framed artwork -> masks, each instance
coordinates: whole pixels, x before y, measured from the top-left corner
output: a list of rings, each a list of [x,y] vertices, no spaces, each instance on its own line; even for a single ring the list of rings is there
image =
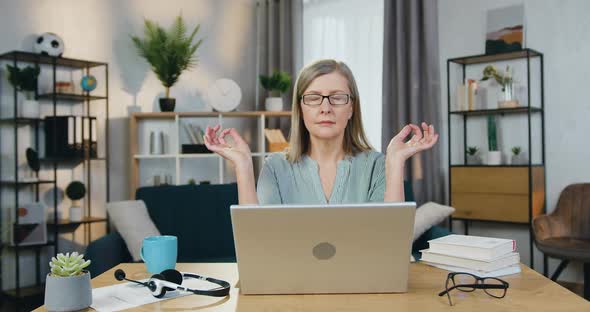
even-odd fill
[[[524,47],[524,4],[489,10],[487,12],[487,22],[485,48],[485,54],[494,54],[522,50]]]

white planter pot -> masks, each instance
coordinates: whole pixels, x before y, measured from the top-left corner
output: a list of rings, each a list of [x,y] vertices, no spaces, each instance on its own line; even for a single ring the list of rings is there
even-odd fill
[[[481,159],[479,155],[467,155],[466,160],[467,158],[467,165],[480,165],[481,163]]]
[[[45,295],[44,303],[45,307],[48,311],[75,311],[87,308],[92,304],[92,293],[90,273],[83,270],[84,274],[70,277],[59,277],[48,274],[46,278]]]
[[[518,154],[520,155],[512,155],[511,158],[511,164],[516,165],[524,165],[528,164],[528,159],[522,154]]]
[[[70,207],[70,209],[69,218],[71,222],[78,222],[82,221],[83,217],[82,207],[81,207],[77,205],[74,205]]]
[[[502,153],[499,151],[489,151],[487,155],[487,164],[490,165],[500,165],[502,162]]]
[[[39,109],[39,102],[34,100],[25,100],[27,99],[23,100],[19,108],[20,110],[19,115],[20,117],[29,118],[39,118],[40,114]]]
[[[268,111],[282,111],[283,109],[283,101],[282,97],[267,97],[265,101],[265,109]]]

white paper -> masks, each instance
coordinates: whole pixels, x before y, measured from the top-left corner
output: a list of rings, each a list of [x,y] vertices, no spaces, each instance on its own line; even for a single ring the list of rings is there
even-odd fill
[[[93,289],[92,294],[93,302],[91,307],[98,311],[119,311],[174,298],[180,297],[193,294],[189,292],[179,291],[168,291],[163,298],[155,298],[145,286],[134,283],[128,282],[125,283]],[[208,290],[218,288],[219,285],[193,278],[188,278],[183,280],[182,285],[191,289]],[[140,281],[147,282],[148,278]]]

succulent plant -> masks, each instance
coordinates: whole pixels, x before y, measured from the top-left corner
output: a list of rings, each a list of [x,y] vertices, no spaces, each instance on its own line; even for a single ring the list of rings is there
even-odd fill
[[[75,252],[63,254],[64,253],[59,253],[56,258],[54,256],[49,264],[51,269],[51,274],[54,276],[65,277],[76,276],[81,274],[84,269],[90,265],[91,261],[89,260],[84,261],[83,254],[79,254]]]
[[[513,147],[511,150],[512,152],[515,156],[520,154],[521,152],[521,147],[517,146]]]
[[[471,156],[473,156],[479,151],[478,147],[472,146],[473,147],[468,147],[466,151],[467,154]]]

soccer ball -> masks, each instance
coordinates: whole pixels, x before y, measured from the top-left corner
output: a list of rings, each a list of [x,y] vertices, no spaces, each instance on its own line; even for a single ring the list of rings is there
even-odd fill
[[[64,43],[62,39],[57,35],[53,33],[48,32],[44,33],[37,38],[34,45],[34,51],[43,55],[53,56],[56,57],[61,57],[64,51]]]

